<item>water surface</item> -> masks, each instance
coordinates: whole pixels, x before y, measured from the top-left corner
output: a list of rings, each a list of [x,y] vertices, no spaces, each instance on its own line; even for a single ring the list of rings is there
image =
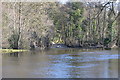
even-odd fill
[[[3,54],[2,57],[3,60],[2,65],[2,76],[5,78],[117,78],[118,76],[118,50],[108,50],[96,49],[92,50],[82,49],[49,49],[51,50],[41,51],[33,51],[18,53],[13,53]]]

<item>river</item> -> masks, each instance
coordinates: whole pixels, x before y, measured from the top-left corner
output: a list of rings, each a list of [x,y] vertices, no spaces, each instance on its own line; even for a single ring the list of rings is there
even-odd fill
[[[118,78],[118,68],[119,70],[118,63],[118,51],[117,49],[111,50],[93,49],[77,49],[73,48],[75,49],[51,49],[44,51],[32,51],[16,53],[11,53],[3,54],[2,57],[2,76],[5,78]]]

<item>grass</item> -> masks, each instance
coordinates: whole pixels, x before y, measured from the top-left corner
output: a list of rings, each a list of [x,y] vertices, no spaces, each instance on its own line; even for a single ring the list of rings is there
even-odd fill
[[[8,53],[21,52],[27,51],[29,50],[24,50],[20,49],[22,50],[14,49],[0,49],[0,53]]]

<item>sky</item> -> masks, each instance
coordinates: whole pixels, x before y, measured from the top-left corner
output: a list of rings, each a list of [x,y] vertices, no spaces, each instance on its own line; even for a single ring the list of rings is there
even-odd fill
[[[64,4],[68,1],[70,0],[59,0],[60,3]]]
[[[93,2],[106,1],[115,1],[120,2],[120,0],[57,0],[60,2],[64,4],[68,1],[82,1],[89,2]]]

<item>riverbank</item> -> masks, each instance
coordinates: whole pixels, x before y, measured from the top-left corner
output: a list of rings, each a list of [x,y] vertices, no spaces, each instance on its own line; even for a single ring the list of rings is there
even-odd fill
[[[60,48],[58,49],[65,48],[72,48],[85,49],[102,49],[106,50],[117,49],[118,47],[119,46],[110,47],[106,47],[101,45],[93,46],[67,46],[64,44],[52,44],[50,47],[50,49],[53,48],[51,49],[56,48]],[[21,52],[29,51],[30,50],[18,49],[0,49],[0,53],[8,53]],[[35,48],[37,49],[33,49],[36,50],[42,50],[39,48]],[[48,47],[47,49],[49,49]]]
[[[107,47],[102,45],[90,46],[68,46],[64,44],[54,44],[49,48],[75,48],[88,49],[94,49],[98,48],[109,49],[118,48],[118,46]]]
[[[11,49],[0,49],[0,53],[9,53],[20,52],[29,51],[27,50],[23,50]]]

